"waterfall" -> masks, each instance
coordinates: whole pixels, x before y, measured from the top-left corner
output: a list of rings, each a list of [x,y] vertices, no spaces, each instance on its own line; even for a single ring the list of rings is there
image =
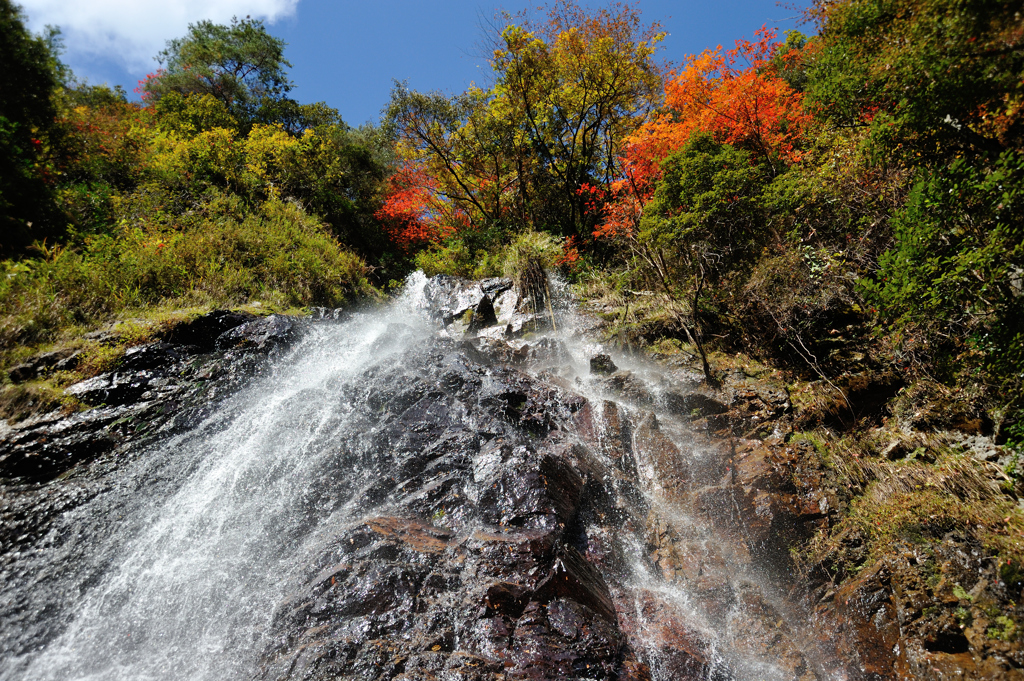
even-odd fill
[[[306,535],[354,510],[347,507],[358,488],[374,475],[351,450],[353,401],[360,399],[359,377],[415,348],[430,332],[413,305],[422,276],[403,299],[380,313],[361,315],[346,324],[317,326],[268,374],[224,404],[194,431],[171,439],[144,453],[118,473],[118,489],[64,516],[54,534],[78,546],[60,551],[58,557],[83,563],[60,566],[75,586],[59,590],[59,602],[45,604],[68,622],[65,631],[39,649],[2,663],[2,679],[136,681],[164,679],[218,680],[250,677],[256,654],[263,646],[275,605],[282,599],[285,577]]]
[[[312,628],[319,604],[294,616],[302,589],[331,590],[357,560],[406,561],[395,549],[366,558],[352,552],[368,531],[352,529],[377,514],[407,517],[414,508],[421,519],[394,536],[421,538],[406,543],[420,552],[407,563],[428,565],[405,581],[422,592],[440,570],[433,564],[490,540],[479,532],[511,532],[504,520],[483,522],[477,511],[500,486],[500,465],[529,465],[535,435],[521,436],[503,421],[517,405],[504,387],[497,419],[459,402],[460,380],[484,393],[495,379],[489,369],[466,365],[459,340],[439,340],[436,326],[423,314],[425,277],[417,273],[400,300],[379,311],[357,314],[344,322],[313,325],[266,373],[220,403],[193,429],[123,453],[115,468],[89,489],[89,500],[59,516],[33,555],[20,556],[2,595],[6,610],[25,615],[18,623],[0,624],[7,654],[0,661],[2,681],[113,681],[301,678],[303,659],[287,656],[303,634],[284,634],[289,621]],[[763,657],[741,644],[758,607],[790,613],[768,577],[725,556],[715,564],[729,572],[705,576],[713,593],[734,594],[717,604],[665,577],[652,562],[644,523],[654,522],[695,550],[729,554],[737,539],[719,539],[714,526],[676,503],[660,489],[659,462],[644,458],[643,447],[633,444],[634,473],[563,424],[566,441],[588,449],[628,520],[621,527],[583,526],[580,533],[611,536],[608,546],[621,557],[607,560],[604,577],[632,649],[657,680],[674,678],[657,629],[674,621],[696,637],[694,673],[705,679],[790,679],[768,651]],[[567,352],[528,367],[533,380],[559,380],[594,406],[618,398],[587,372],[588,359],[601,349],[562,300],[558,330],[548,335]],[[614,359],[657,398],[643,407],[624,401],[618,408],[637,439],[647,409],[661,419],[659,434],[689,460],[711,456],[695,445],[683,422],[661,408],[663,381],[645,362],[617,354]],[[410,414],[447,406],[436,419],[465,453],[411,465],[405,453],[438,446],[436,431],[418,432]],[[462,612],[451,612],[447,630],[421,655],[490,651],[469,628],[461,628]],[[538,596],[502,595],[511,606],[497,606],[493,588],[483,597],[494,627],[500,616],[515,619]],[[511,523],[525,532],[558,532],[557,510]],[[586,538],[556,540],[552,576],[569,569],[562,544],[587,552]],[[573,629],[551,613],[568,595],[543,596],[552,626],[562,633]],[[335,611],[364,624],[377,614],[372,603]],[[408,390],[429,375],[449,393]],[[811,646],[802,650],[819,679],[824,674]],[[343,636],[388,639],[388,633],[347,630]],[[535,594],[548,588],[534,566]],[[452,588],[459,593],[483,587],[471,582]],[[603,601],[597,597],[586,607],[600,611]],[[494,399],[473,397],[473,404],[490,405]],[[419,477],[434,476],[428,484],[410,483]],[[394,430],[404,423],[414,434]]]

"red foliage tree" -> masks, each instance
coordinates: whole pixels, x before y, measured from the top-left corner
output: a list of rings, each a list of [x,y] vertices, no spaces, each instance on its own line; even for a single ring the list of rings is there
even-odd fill
[[[458,221],[456,216],[447,216],[454,219],[444,220],[445,215],[450,209],[450,204],[440,200],[436,179],[423,166],[412,161],[404,161],[388,181],[383,205],[374,214],[384,225],[394,244],[406,249],[429,243],[437,243],[454,231],[449,225]]]

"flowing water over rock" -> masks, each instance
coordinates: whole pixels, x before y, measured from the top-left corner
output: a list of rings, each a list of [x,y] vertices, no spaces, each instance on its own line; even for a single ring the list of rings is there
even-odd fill
[[[829,654],[833,644],[789,593],[787,540],[813,530],[829,508],[810,471],[798,471],[772,424],[789,409],[785,394],[735,381],[728,391],[711,394],[690,370],[655,369],[630,358],[606,356],[586,334],[585,321],[563,308],[552,318],[526,310],[502,279],[476,283],[417,275],[402,300],[383,311],[309,324],[294,343],[238,392],[199,411],[188,426],[132,443],[55,481],[12,484],[5,492],[5,519],[37,513],[48,523],[12,539],[0,567],[0,680],[239,679],[873,679],[864,669],[842,667]],[[737,439],[706,435],[721,428],[755,435]]]

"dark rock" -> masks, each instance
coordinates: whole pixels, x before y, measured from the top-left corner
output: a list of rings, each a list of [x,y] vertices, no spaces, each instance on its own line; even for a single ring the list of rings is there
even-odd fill
[[[117,335],[107,330],[97,330],[84,334],[83,338],[87,340],[98,342],[102,345],[114,345],[118,340]]]
[[[715,667],[714,651],[710,650],[706,642],[690,627],[681,613],[666,605],[658,595],[649,591],[640,591],[637,595],[637,605],[636,610],[623,612],[624,632],[632,638],[648,641],[651,648],[659,651],[658,664],[659,670],[665,677],[680,681],[702,681],[709,678],[709,673]],[[634,667],[633,678],[649,678],[649,671]]]
[[[118,372],[130,372],[166,368],[181,360],[183,356],[175,345],[161,341],[127,349],[118,367]]]
[[[54,365],[54,369],[58,371],[73,371],[77,369],[80,363],[83,352],[79,350],[72,353],[59,361]]]
[[[647,406],[654,404],[655,397],[649,386],[629,371],[623,370],[618,370],[602,380],[600,384],[605,390],[618,396],[623,399],[638,405]]]
[[[566,346],[554,339],[511,340],[513,319],[540,325],[545,317],[516,311],[520,303],[508,280],[473,282],[441,277],[428,282],[424,295],[448,332],[424,335],[419,325],[391,324],[368,351],[388,359],[330,384],[345,423],[296,421],[295,428],[322,428],[324,455],[296,507],[297,526],[280,541],[296,548],[280,576],[288,594],[274,608],[254,680],[456,679],[709,680],[771,678],[891,678],[984,669],[964,657],[986,644],[992,622],[978,606],[974,627],[960,630],[951,612],[984,601],[1019,577],[990,570],[982,580],[980,560],[951,541],[934,555],[937,580],[914,586],[894,566],[869,566],[819,600],[813,619],[798,604],[790,547],[827,528],[835,506],[831,480],[800,441],[784,442],[792,408],[784,391],[734,372],[718,391],[695,391],[677,372],[662,380],[645,371],[620,371],[606,354],[591,360],[593,378],[577,377]],[[266,357],[296,338],[304,323],[280,316],[239,319],[219,311],[174,330],[164,341],[129,350],[118,369],[72,386],[70,392],[99,407],[65,418],[60,414],[0,429],[0,525],[0,569],[32,555],[88,544],[88,523],[66,514],[90,496],[120,492],[119,466],[155,455],[145,444],[194,427],[232,390],[267,365]],[[57,598],[34,610],[9,594],[43,594],[48,586],[72,601],[105,569],[64,584],[79,557],[67,551],[56,568],[37,571],[27,592],[7,580],[0,595],[5,654],[30,650],[58,635],[68,618],[47,626],[32,621],[60,611]],[[141,489],[174,488],[157,467]],[[920,625],[922,607],[937,607],[947,614]],[[859,566],[869,555],[860,541]],[[326,309],[313,317],[334,319]]]
[[[255,315],[247,312],[220,310],[214,310],[206,314],[175,326],[165,338],[168,343],[179,345],[191,345],[206,351],[213,350],[217,345],[219,337],[235,328],[258,319]]]
[[[108,426],[126,413],[125,409],[108,408],[85,412],[51,423],[44,423],[34,428],[17,429],[0,439],[0,478],[20,478],[32,481],[43,481],[52,479],[78,464],[110,451],[122,439],[109,430]]]
[[[12,382],[17,383],[22,383],[34,379],[37,375],[37,366],[31,363],[23,363],[12,367],[8,370],[8,374]]]
[[[108,389],[110,387],[113,374],[107,373],[74,384],[68,387],[64,392],[89,404],[100,404],[104,402],[106,398]]]
[[[590,359],[590,370],[592,374],[605,375],[610,375],[618,371],[618,367],[614,363],[609,355],[605,354],[598,354]]]
[[[217,337],[216,342],[217,347],[222,349],[237,348],[253,349],[259,351],[266,351],[286,345],[296,338],[297,331],[295,323],[291,318],[280,315],[274,314],[265,318],[255,319],[236,326]]]
[[[37,355],[25,362],[9,369],[8,373],[12,381],[16,383],[21,383],[36,379],[52,369],[61,370],[73,369],[81,352],[68,350],[57,350]]]
[[[484,295],[476,307],[473,312],[471,321],[469,325],[469,331],[476,331],[491,326],[496,325],[498,321],[495,315],[495,310],[490,295]]]
[[[487,295],[493,299],[497,298],[505,292],[512,290],[513,284],[512,280],[507,278],[488,278],[480,281],[479,284],[482,291]]]
[[[689,418],[700,418],[724,413],[729,410],[728,406],[715,398],[701,393],[694,392],[683,394],[668,390],[665,394],[666,405],[672,413]]]
[[[241,351],[225,358],[207,356],[197,361],[193,352],[211,344],[205,334],[214,329],[256,317],[218,311],[199,318],[179,332],[182,344],[160,341],[127,349],[116,370],[87,379],[66,388],[66,393],[87,404],[101,407],[63,418],[29,420],[0,435],[0,477],[39,481],[51,480],[82,464],[90,462],[138,438],[164,429],[169,432],[189,427],[210,405],[229,393],[259,367],[256,358],[269,345],[294,337],[293,324],[286,318],[271,319],[265,327],[255,327],[243,338]],[[77,354],[56,353],[42,360],[59,369],[63,362],[77,362]],[[215,380],[218,387],[209,390],[206,383]],[[249,346],[256,354],[246,354]]]
[[[135,372],[119,372],[103,374],[68,387],[65,392],[90,405],[123,405],[137,400],[150,390],[151,385],[160,380],[160,376],[153,371],[142,370]]]
[[[660,431],[657,417],[652,413],[647,412],[636,427],[633,437],[637,467],[642,477],[651,476],[645,482],[660,495],[677,502],[682,500],[688,488],[690,473],[688,463],[674,443]]]
[[[864,679],[910,678],[906,664],[906,648],[900,646],[900,625],[889,587],[891,574],[881,561],[867,569],[856,579],[845,585],[836,593],[831,605],[819,611],[819,617],[833,624],[822,628],[823,633],[835,632],[836,654],[859,671]]]
[[[500,526],[538,528],[552,528],[565,525],[572,519],[580,500],[583,484],[579,474],[561,457],[538,453],[524,447],[515,450],[494,474],[482,477],[477,481],[484,489],[478,501],[479,512],[488,523]]]

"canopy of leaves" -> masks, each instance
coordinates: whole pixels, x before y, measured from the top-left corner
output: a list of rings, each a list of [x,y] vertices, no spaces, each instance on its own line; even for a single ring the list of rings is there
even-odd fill
[[[592,12],[565,0],[548,8],[547,20],[539,24],[506,15],[507,27],[495,38],[491,63],[495,80],[488,90],[474,87],[455,98],[396,89],[388,116],[399,138],[399,153],[418,166],[415,174],[421,187],[418,212],[422,221],[435,223],[429,229],[417,227],[413,233],[441,235],[440,222],[450,229],[486,229],[497,224],[517,230],[532,226],[563,234],[588,234],[596,220],[583,187],[608,184],[618,173],[620,146],[625,135],[645,121],[659,99],[661,77],[652,55],[662,36],[655,26],[643,26],[637,10],[621,4]]]
[[[621,4],[591,13],[568,1],[550,7],[547,21],[536,25],[527,21],[510,25],[503,31],[492,62],[496,75],[493,106],[498,116],[518,121],[528,146],[538,157],[538,172],[554,186],[561,212],[547,227],[566,234],[589,232],[595,218],[587,209],[585,195],[579,191],[586,185],[606,187],[620,175],[619,156],[623,139],[646,121],[660,100],[661,75],[652,58],[657,45],[664,36],[657,24],[644,26],[637,9]]]
[[[809,76],[807,93],[820,113],[844,125],[870,125],[883,149],[910,148],[929,156],[949,157],[959,149],[985,151],[1020,145],[1024,131],[1024,43],[1023,5],[1020,1],[966,0],[950,4],[947,0],[843,0],[818,4],[815,13],[822,31],[805,58]]]
[[[811,118],[802,107],[802,94],[791,87],[777,71],[785,63],[773,58],[776,53],[775,34],[762,28],[757,42],[738,40],[733,50],[709,50],[697,56],[689,56],[681,70],[672,73],[665,84],[665,109],[627,138],[622,160],[623,176],[611,184],[614,199],[607,209],[599,234],[628,233],[636,227],[645,203],[650,199],[661,176],[663,159],[698,135],[708,135],[716,141],[748,150],[754,157],[774,168],[799,160],[798,143]]]
[[[686,263],[699,259],[707,262],[706,271],[726,270],[751,252],[751,246],[759,241],[761,221],[760,197],[768,176],[764,167],[753,161],[751,153],[728,144],[717,143],[708,133],[695,136],[680,150],[670,155],[661,163],[662,177],[652,198],[645,208],[638,236],[639,243],[661,254],[661,260],[678,253]]]
[[[241,20],[234,18],[230,25],[216,24],[210,21],[202,21],[190,25],[187,36],[169,41],[166,49],[159,54],[158,61],[165,67],[149,76],[139,85],[144,101],[155,101],[169,93],[210,95],[221,101],[236,118],[247,122],[257,117],[261,107],[275,107],[292,88],[285,69],[291,66],[283,57],[285,42],[267,33],[261,21],[248,18]]]
[[[50,97],[58,83],[55,67],[56,56],[45,38],[31,35],[26,28],[19,8],[9,0],[0,0],[0,63],[5,65],[0,71],[0,89],[3,93],[0,103],[0,116],[9,122],[23,126],[45,127],[51,125],[56,112]]]

